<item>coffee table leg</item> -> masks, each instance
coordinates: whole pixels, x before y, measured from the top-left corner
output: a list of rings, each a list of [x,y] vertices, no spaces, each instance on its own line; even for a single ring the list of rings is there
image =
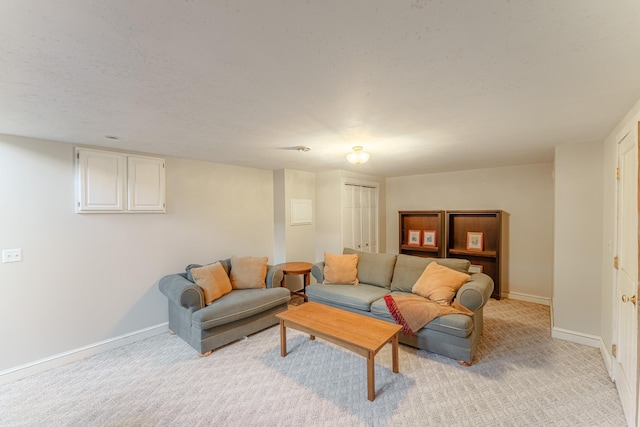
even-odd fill
[[[367,378],[368,400],[372,402],[375,398],[375,372],[374,368],[375,366],[374,361],[375,355],[373,351],[369,351],[367,358]]]
[[[286,328],[284,324],[284,320],[280,320],[280,335],[281,353],[281,357],[285,357],[287,353],[286,344]]]
[[[396,333],[392,339],[392,369],[394,373],[398,373],[399,371],[399,367],[398,346],[398,333]]]

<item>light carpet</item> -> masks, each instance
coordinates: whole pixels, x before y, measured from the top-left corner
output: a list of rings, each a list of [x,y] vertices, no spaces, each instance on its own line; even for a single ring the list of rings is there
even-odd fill
[[[287,330],[289,355],[280,357],[279,330],[276,326],[215,351],[210,357],[202,358],[177,336],[163,334],[0,387],[0,426],[144,426],[148,425],[231,426],[497,426],[624,426],[625,422],[617,391],[608,376],[598,349],[550,338],[549,307],[513,300],[491,300],[485,308],[485,331],[473,367],[462,367],[449,358],[400,345],[400,374],[391,372],[391,349],[388,344],[376,357],[376,400],[367,401],[365,359],[337,346],[292,330]]]

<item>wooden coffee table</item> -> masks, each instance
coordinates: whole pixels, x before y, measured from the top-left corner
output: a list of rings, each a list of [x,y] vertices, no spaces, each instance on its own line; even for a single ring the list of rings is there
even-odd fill
[[[310,334],[310,339],[315,339],[316,336],[341,346],[367,358],[367,382],[368,400],[373,401],[375,397],[375,384],[374,357],[385,344],[392,342],[392,369],[394,373],[399,373],[398,348],[398,334],[401,329],[400,325],[391,323],[313,302],[308,302],[296,307],[291,307],[286,311],[276,314],[280,321],[281,357],[287,356],[286,342],[286,328],[291,328]]]

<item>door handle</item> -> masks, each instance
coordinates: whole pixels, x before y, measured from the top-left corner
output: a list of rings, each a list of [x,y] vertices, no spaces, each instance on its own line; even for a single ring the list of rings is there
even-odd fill
[[[626,295],[622,295],[622,300],[624,303],[631,302],[635,305],[636,305],[636,296],[634,295],[630,297],[629,297]]]

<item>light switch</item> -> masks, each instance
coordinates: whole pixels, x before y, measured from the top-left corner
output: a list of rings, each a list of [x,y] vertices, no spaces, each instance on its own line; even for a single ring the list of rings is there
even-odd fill
[[[8,249],[2,251],[2,262],[5,263],[14,262],[18,262],[22,261],[22,250],[20,249]]]

